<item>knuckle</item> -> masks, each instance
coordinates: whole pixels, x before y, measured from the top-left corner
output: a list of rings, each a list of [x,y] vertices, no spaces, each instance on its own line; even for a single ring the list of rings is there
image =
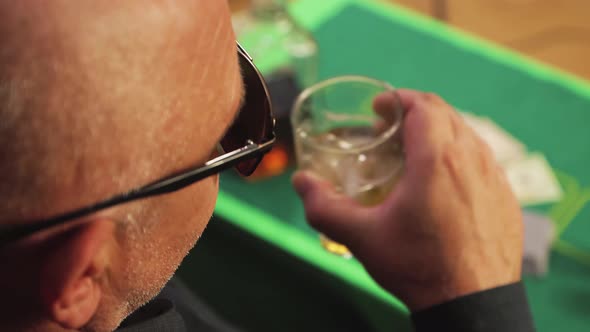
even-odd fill
[[[423,94],[424,98],[424,99],[430,103],[437,104],[439,104],[443,102],[443,100],[438,94],[431,92],[427,92]]]

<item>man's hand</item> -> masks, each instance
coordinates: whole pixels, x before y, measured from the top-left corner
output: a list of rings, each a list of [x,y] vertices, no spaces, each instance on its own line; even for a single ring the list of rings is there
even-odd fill
[[[398,90],[398,95],[406,112],[403,128],[405,155],[405,171],[399,182],[385,202],[375,207],[364,207],[335,192],[329,183],[312,174],[300,172],[292,178],[296,189],[303,200],[308,221],[314,227],[336,241],[344,243],[363,264],[369,273],[379,284],[406,303],[410,310],[415,311],[471,293],[511,283],[520,280],[523,230],[520,208],[502,171],[496,163],[489,148],[463,121],[454,109],[437,96],[409,90]],[[394,95],[383,94],[375,100],[375,110],[382,114],[392,107]]]

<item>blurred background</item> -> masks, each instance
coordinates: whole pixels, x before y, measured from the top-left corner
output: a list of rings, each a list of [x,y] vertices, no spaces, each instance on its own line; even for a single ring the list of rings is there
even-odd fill
[[[380,0],[405,7],[423,15],[436,19],[539,60],[590,80],[590,19],[590,1],[584,0]],[[238,12],[247,8],[253,2],[249,0],[228,0],[233,11]]]
[[[294,99],[301,90],[322,79],[339,75],[356,74],[369,76],[401,86],[438,93],[465,115],[467,121],[488,143],[507,172],[525,214],[524,280],[538,331],[590,331],[590,136],[590,0],[230,0],[237,38],[250,54],[268,82],[278,123],[277,132],[279,143],[267,156],[252,178],[245,180],[230,172],[222,174],[219,197],[214,217],[203,236],[180,268],[179,276],[224,319],[246,331],[411,331],[407,311],[401,303],[381,290],[367,275],[355,259],[346,259],[327,253],[320,245],[317,233],[306,224],[303,209],[290,184],[290,177],[295,167],[289,116]]]
[[[590,56],[590,22],[587,18],[590,11],[590,2],[582,0],[428,0],[396,0],[395,2],[424,14],[435,18],[476,35],[512,49],[590,80],[590,66],[587,60]]]

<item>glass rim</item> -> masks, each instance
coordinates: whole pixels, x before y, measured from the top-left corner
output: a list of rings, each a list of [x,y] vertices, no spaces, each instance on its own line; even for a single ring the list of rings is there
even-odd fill
[[[383,93],[392,93],[395,99],[396,107],[394,111],[400,120],[394,122],[389,128],[370,142],[347,150],[325,146],[327,145],[315,143],[316,149],[332,153],[345,154],[353,154],[372,149],[382,144],[397,134],[400,129],[403,117],[403,110],[399,98],[395,92],[395,88],[387,82],[369,77],[360,75],[344,75],[330,78],[317,83],[307,88],[299,94],[294,104],[291,114],[291,124],[296,135],[298,126],[295,125],[296,118],[301,111],[303,103],[311,96],[315,93],[329,86],[340,83],[353,82],[367,83],[376,86],[380,86],[384,88]],[[310,139],[302,139],[307,142]],[[295,138],[296,140],[302,138]]]

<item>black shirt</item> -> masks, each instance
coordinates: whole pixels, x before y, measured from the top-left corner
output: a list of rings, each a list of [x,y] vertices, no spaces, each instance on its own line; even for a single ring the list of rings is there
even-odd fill
[[[453,300],[412,314],[411,318],[417,332],[445,331],[462,332],[489,332],[493,331],[512,332],[531,332],[535,330],[523,284],[520,282],[464,296]],[[128,317],[117,331],[126,332],[154,332],[158,331],[183,332],[189,331],[202,332],[234,332],[239,330],[218,318],[197,299],[190,296],[190,290],[173,279],[165,288],[160,295]]]
[[[412,319],[416,332],[443,331],[466,332],[490,332],[494,331],[511,332],[531,332],[535,331],[534,325],[527,300],[523,284],[520,282],[464,296],[453,300],[412,314]]]

